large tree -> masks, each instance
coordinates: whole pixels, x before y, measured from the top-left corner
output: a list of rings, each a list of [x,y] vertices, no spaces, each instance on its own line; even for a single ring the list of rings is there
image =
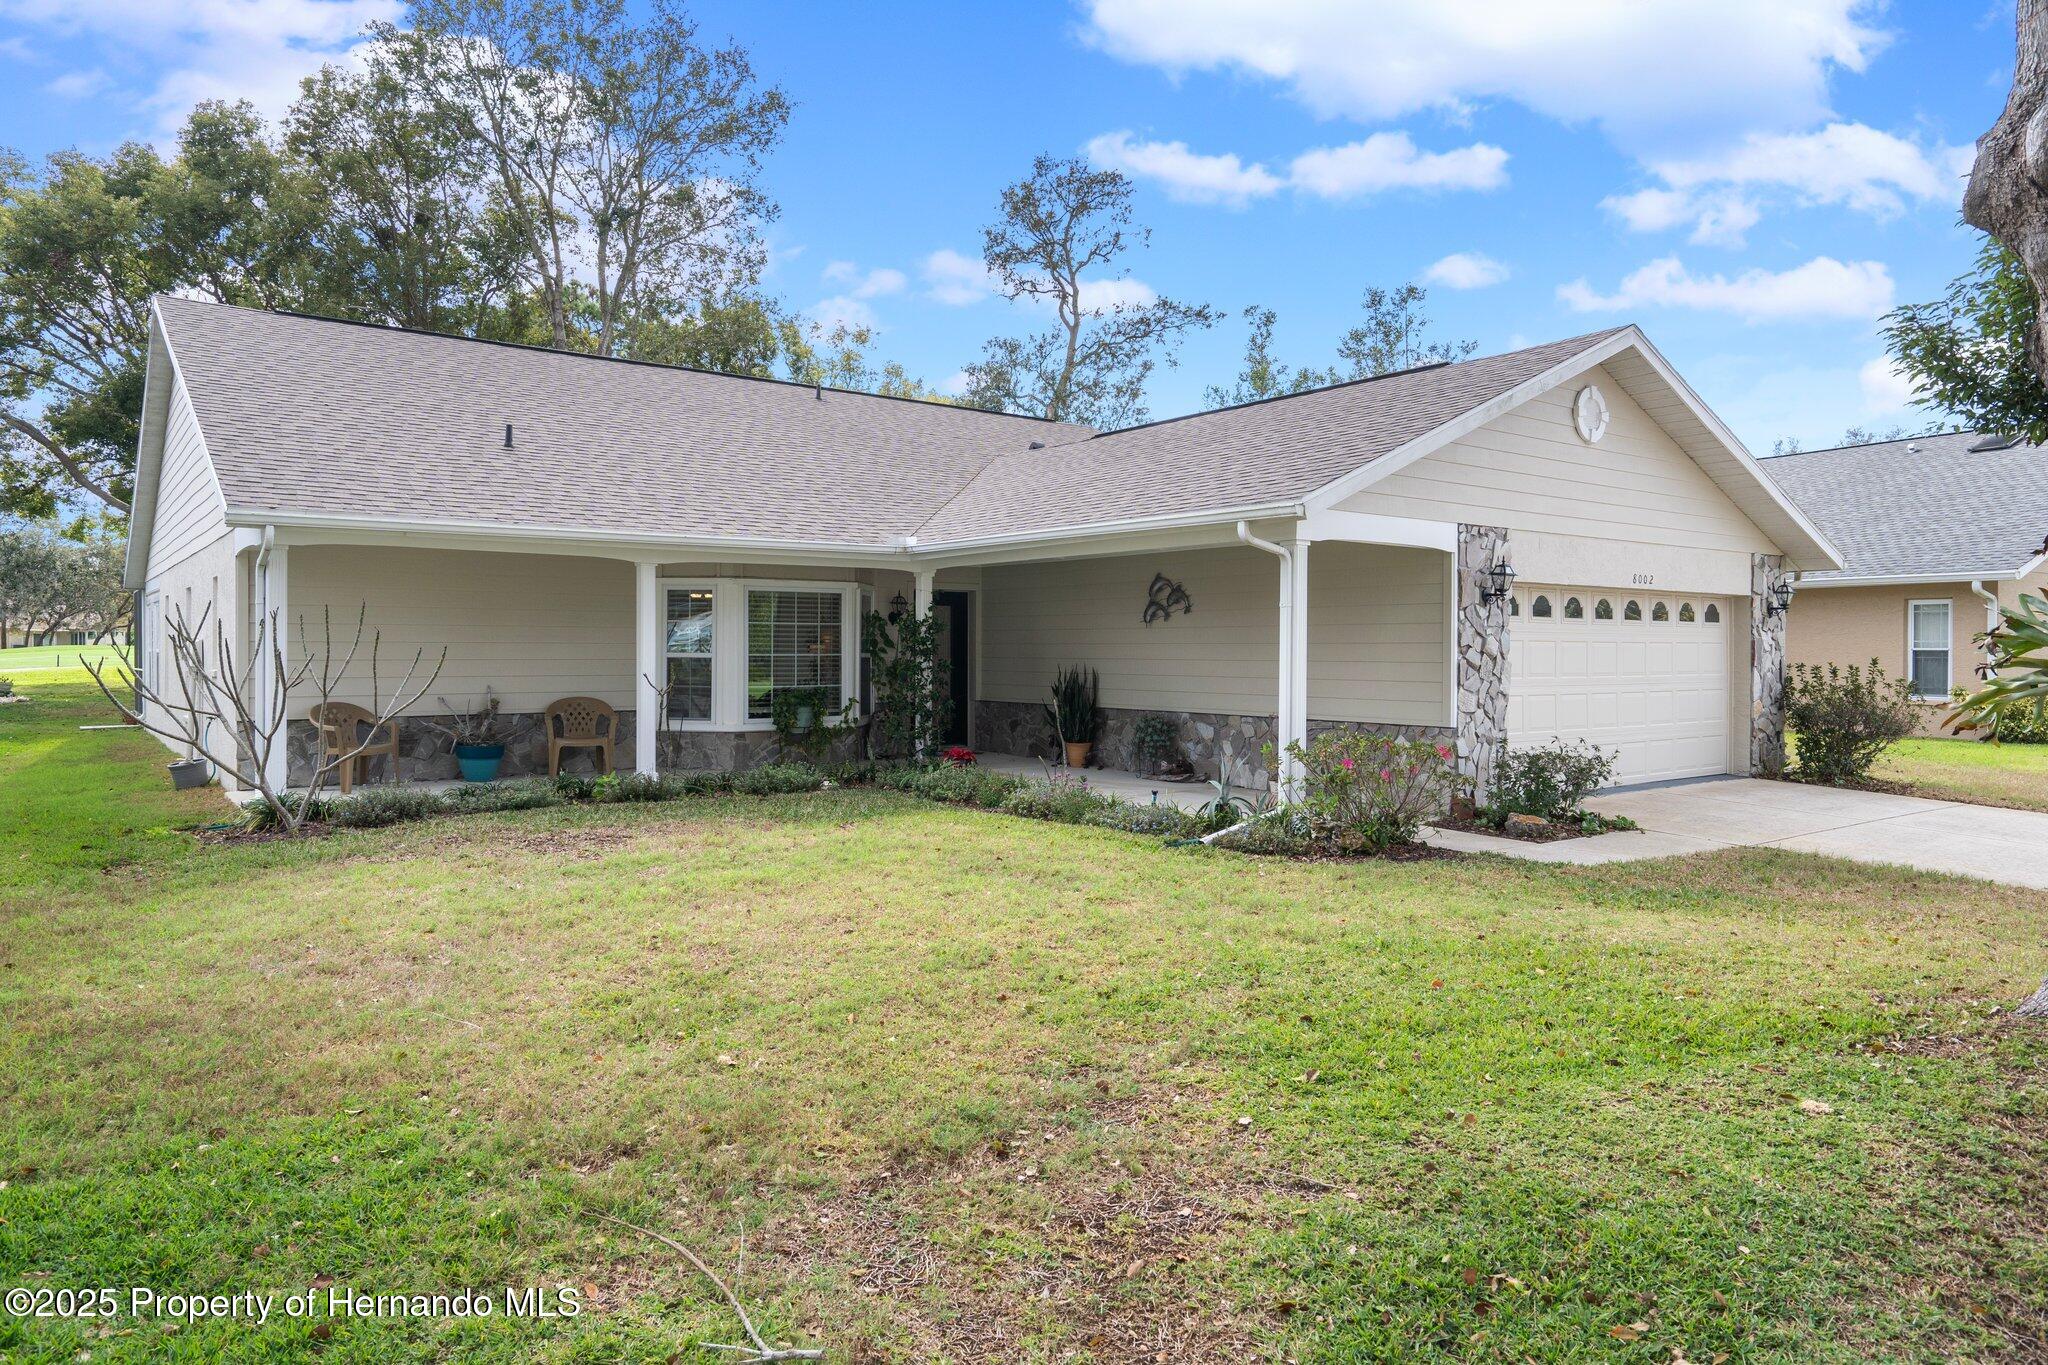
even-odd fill
[[[1915,387],[1914,403],[1940,413],[1951,414],[1969,428],[2019,436],[2035,442],[2048,441],[2048,390],[2031,361],[2028,338],[2038,311],[2035,290],[2019,260],[1995,241],[1985,240],[1973,270],[1954,281],[1941,300],[1900,306],[1887,316],[1885,333],[1890,351]]]
[[[1248,334],[1242,367],[1231,387],[1212,385],[1205,390],[1205,399],[1211,407],[1235,405],[1294,393],[1340,381],[1343,376],[1336,370],[1319,370],[1312,367],[1294,368],[1273,357],[1272,342],[1277,316],[1274,309],[1253,305],[1244,309],[1242,315],[1248,323]]]
[[[1981,137],[1963,203],[1963,219],[1992,236],[2009,252],[2036,300],[2048,291],[2048,0],[2016,0],[2016,62],[2007,103],[1996,123]],[[2048,381],[2048,325],[2037,306],[2032,309],[2019,335],[2025,365],[2041,383]]]
[[[694,26],[670,0],[656,0],[637,21],[622,0],[417,0],[408,27],[373,26],[378,53],[420,98],[442,111],[483,155],[497,209],[519,245],[523,282],[537,295],[552,346],[620,351],[635,318],[753,281],[762,263],[760,228],[775,209],[755,185],[761,157],[781,135],[790,106],[779,88],[759,86],[743,48],[700,48]],[[571,332],[578,284],[588,291],[586,330]]]
[[[1474,353],[1478,344],[1470,339],[1451,342],[1425,340],[1431,322],[1422,307],[1427,292],[1411,282],[1390,290],[1378,287],[1367,287],[1361,301],[1365,317],[1339,340],[1338,353],[1344,364],[1345,378],[1363,379],[1425,364],[1456,362]]]
[[[1045,331],[987,341],[981,357],[967,367],[967,400],[971,405],[1111,428],[1144,419],[1144,386],[1157,362],[1175,365],[1177,348],[1188,331],[1213,325],[1219,315],[1209,307],[1144,295],[1128,287],[1127,252],[1149,242],[1149,230],[1132,225],[1132,182],[1116,171],[1094,169],[1085,161],[1038,156],[1029,175],[1001,191],[998,220],[983,230],[983,260],[1005,297],[1052,310],[1054,326]]]

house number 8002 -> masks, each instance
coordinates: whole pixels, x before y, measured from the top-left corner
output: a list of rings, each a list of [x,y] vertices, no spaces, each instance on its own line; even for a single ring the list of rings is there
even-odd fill
[[[1631,576],[1632,584],[1638,586],[1650,586],[1654,584],[1654,575],[1650,574],[1636,573]]]

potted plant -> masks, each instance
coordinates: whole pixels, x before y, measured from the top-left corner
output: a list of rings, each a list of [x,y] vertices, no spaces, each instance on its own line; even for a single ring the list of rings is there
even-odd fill
[[[1099,724],[1099,676],[1096,670],[1071,666],[1060,671],[1051,687],[1053,702],[1044,709],[1062,747],[1066,765],[1071,768],[1085,767],[1089,760]]]
[[[430,720],[423,722],[452,738],[455,757],[463,780],[470,782],[488,782],[497,778],[507,742],[521,727],[505,720],[500,714],[500,702],[488,686],[480,703],[468,709],[457,709],[444,696],[436,699],[449,712],[452,724],[444,725]]]
[[[778,689],[771,694],[771,720],[778,738],[785,746],[808,754],[826,749],[843,727],[833,723],[850,710],[850,703],[843,703],[838,687],[806,686]]]

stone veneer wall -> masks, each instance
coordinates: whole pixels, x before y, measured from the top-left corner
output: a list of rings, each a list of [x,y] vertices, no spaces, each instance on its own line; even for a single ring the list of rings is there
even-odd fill
[[[1506,598],[1491,602],[1483,601],[1484,571],[1509,558],[1508,532],[1503,528],[1462,524],[1458,527],[1457,698],[1457,754],[1459,771],[1473,781],[1475,800],[1486,800],[1496,765],[1506,744],[1510,658],[1510,604]]]
[[[1752,584],[1750,605],[1752,672],[1750,732],[1750,771],[1753,775],[1776,776],[1782,773],[1786,763],[1785,731],[1786,614],[1772,614],[1768,608],[1768,593],[1788,578],[1782,556],[1757,554],[1752,556]]]
[[[657,736],[657,767],[663,771],[733,770],[754,767],[782,756],[773,731],[736,731],[670,730]],[[402,776],[408,781],[455,779],[459,774],[450,737],[427,722],[450,723],[452,716],[401,716],[399,723]],[[538,713],[507,714],[505,719],[524,726],[507,744],[499,776],[509,778],[547,775],[547,745]],[[308,720],[292,720],[287,731],[287,781],[294,786],[308,782],[315,763],[316,730]],[[619,715],[619,734],[612,753],[614,771],[631,772],[635,761],[634,713],[627,711]],[[563,753],[563,771],[586,774],[596,772],[597,750],[573,749]],[[389,781],[389,759],[380,755],[366,760],[367,782]],[[860,749],[858,735],[840,741],[831,757],[847,758]],[[334,786],[335,774],[330,773],[326,785]]]
[[[1179,753],[1198,774],[1216,780],[1228,772],[1232,784],[1241,788],[1264,789],[1274,778],[1267,764],[1266,749],[1276,742],[1276,721],[1270,714],[1249,716],[1162,711],[1179,721]],[[975,703],[976,746],[986,752],[1053,759],[1054,735],[1039,704],[984,700]],[[1095,766],[1136,771],[1137,765],[1133,742],[1136,722],[1150,711],[1106,707],[1092,761]],[[1445,727],[1402,725],[1310,719],[1307,727],[1311,737],[1333,730],[1353,729],[1449,743],[1452,731]]]

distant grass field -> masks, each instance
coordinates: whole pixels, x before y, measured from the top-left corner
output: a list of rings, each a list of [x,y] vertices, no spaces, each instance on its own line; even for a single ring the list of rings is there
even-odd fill
[[[0,677],[27,672],[38,672],[60,668],[81,668],[87,660],[118,663],[125,659],[125,648],[116,646],[85,646],[63,645],[19,647],[0,650]]]
[[[575,1318],[360,1317],[178,1324],[0,1317],[0,1361],[697,1362],[739,1329],[676,1254],[594,1217],[609,1212],[679,1237],[732,1277],[771,1339],[823,1344],[838,1365],[890,1362],[1866,1362],[2048,1359],[2048,1032],[2002,1017],[2043,971],[2048,912],[2040,893],[1764,849],[1581,870],[1489,859],[1340,863],[1276,862],[860,791],[537,810],[282,842],[203,845],[184,831],[225,813],[217,792],[172,793],[153,739],[76,727],[107,716],[76,671],[30,677],[31,704],[0,707],[0,1287],[150,1286],[165,1292],[574,1288],[587,1309]]]

